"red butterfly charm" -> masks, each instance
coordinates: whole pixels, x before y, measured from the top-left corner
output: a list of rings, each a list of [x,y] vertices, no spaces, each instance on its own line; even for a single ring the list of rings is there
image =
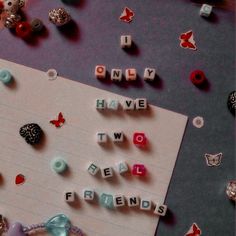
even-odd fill
[[[134,16],[134,12],[130,9],[127,7],[126,6],[122,13],[119,19],[123,21],[128,23],[131,22]]]
[[[61,127],[65,122],[65,120],[62,113],[60,112],[58,116],[58,119],[56,120],[51,120],[50,123],[54,125],[56,126],[54,127]]]
[[[193,223],[189,230],[185,235],[186,236],[200,236],[202,232],[201,231],[201,230],[196,223]]]
[[[193,32],[191,30],[185,33],[182,33],[179,38],[180,40],[180,45],[182,48],[186,48],[194,50],[197,50],[196,44],[194,40]]]

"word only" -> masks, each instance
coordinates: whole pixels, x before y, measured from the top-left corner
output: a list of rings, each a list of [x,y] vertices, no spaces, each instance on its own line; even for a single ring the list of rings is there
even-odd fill
[[[154,214],[161,216],[165,216],[167,211],[167,206],[163,204],[155,203],[148,199],[139,198],[139,196],[131,196],[125,197],[125,196],[121,194],[115,195],[108,194],[106,193],[102,193],[99,197],[99,201],[102,206],[106,208],[111,209],[125,206],[127,201],[127,203],[128,207],[132,208],[133,207],[139,207],[141,210],[150,211],[154,209]],[[95,191],[91,189],[87,189],[83,190],[83,199],[87,201],[95,201],[96,195]],[[64,198],[65,202],[69,203],[73,203],[76,199],[76,194],[74,191],[64,192]]]

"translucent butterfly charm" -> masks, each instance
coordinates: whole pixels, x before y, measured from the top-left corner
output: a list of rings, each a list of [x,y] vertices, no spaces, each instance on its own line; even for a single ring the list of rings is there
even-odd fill
[[[219,166],[221,164],[221,160],[223,155],[222,153],[217,153],[219,154],[205,154],[206,164],[211,167]]]

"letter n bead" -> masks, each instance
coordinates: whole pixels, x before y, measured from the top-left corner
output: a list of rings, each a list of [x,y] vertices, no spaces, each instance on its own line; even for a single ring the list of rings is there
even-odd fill
[[[147,171],[144,165],[142,164],[135,164],[134,166],[133,164],[132,173],[133,175],[140,176],[145,176]]]

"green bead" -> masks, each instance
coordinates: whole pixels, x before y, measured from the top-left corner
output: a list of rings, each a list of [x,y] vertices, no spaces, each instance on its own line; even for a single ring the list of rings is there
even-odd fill
[[[67,163],[61,158],[56,158],[51,161],[51,166],[52,170],[56,171],[55,172],[60,174],[60,173],[64,172],[67,168]]]
[[[5,84],[10,83],[12,79],[12,75],[11,74],[8,70],[4,69],[3,69],[1,70],[0,71],[0,81],[1,81]]]
[[[100,203],[103,207],[111,209],[115,208],[114,207],[113,200],[113,196],[109,194],[103,193],[102,193],[100,197]]]

